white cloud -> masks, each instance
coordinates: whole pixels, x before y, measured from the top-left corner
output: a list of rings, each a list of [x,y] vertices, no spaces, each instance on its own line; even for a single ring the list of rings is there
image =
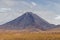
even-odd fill
[[[54,18],[54,19],[59,20],[60,19],[60,15],[59,15]]]
[[[11,11],[11,8],[0,8],[0,12],[6,12]]]
[[[29,9],[34,8],[37,4],[34,2],[28,3],[30,2],[25,1],[21,1],[21,3],[19,4],[23,4],[23,5],[28,8],[25,9]],[[20,6],[21,6],[22,5],[20,5]],[[33,10],[34,9],[32,9],[32,10]]]
[[[32,5],[34,6],[38,5],[34,2],[32,2]]]

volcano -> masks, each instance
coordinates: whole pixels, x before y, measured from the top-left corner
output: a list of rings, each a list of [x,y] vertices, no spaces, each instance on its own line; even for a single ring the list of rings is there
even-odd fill
[[[29,28],[33,28],[42,30],[46,30],[54,27],[56,25],[48,23],[47,21],[42,18],[31,12],[27,12],[25,13],[21,16],[11,21],[0,26],[0,29],[17,29],[17,30]]]

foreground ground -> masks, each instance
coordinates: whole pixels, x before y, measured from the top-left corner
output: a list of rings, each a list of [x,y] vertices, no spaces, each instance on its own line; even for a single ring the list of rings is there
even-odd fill
[[[5,32],[0,32],[0,40],[60,40],[60,32],[49,32],[51,33],[47,32],[16,32],[18,31],[14,32],[13,31],[11,32],[12,31],[9,31]]]

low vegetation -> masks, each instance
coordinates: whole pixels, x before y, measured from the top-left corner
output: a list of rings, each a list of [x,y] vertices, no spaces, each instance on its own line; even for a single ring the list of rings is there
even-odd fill
[[[55,32],[50,33],[40,32],[32,32],[34,33],[30,32],[31,33],[27,32],[1,32],[0,35],[0,40],[60,40],[60,33],[58,31],[57,33]]]

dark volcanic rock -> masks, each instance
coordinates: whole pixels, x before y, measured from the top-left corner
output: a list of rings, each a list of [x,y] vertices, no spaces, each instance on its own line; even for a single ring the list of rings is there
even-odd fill
[[[19,17],[9,22],[2,25],[1,26],[0,28],[5,29],[21,29],[32,28],[36,28],[42,30],[46,30],[54,27],[54,25],[49,23],[40,17],[35,14],[34,14],[31,12],[26,12],[26,13]]]

